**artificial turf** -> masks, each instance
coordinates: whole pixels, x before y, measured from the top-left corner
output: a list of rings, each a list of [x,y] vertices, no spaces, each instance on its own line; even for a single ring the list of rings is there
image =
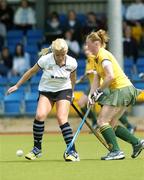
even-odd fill
[[[101,161],[100,157],[106,154],[107,150],[97,140],[92,134],[80,134],[76,142],[76,146],[80,156],[81,160],[80,162],[65,162],[63,159],[63,154],[65,147],[62,136],[59,134],[45,134],[43,144],[43,156],[35,161],[29,161],[22,157],[16,157],[16,149],[22,149],[26,154],[32,147],[32,135],[22,135],[19,134],[15,135],[0,135],[0,180],[144,180],[144,150],[135,160],[130,157],[132,150],[131,145],[124,142],[120,141],[119,142],[121,149],[125,152],[126,158],[125,160],[109,161]],[[142,133],[136,135],[140,136],[144,138],[144,136]]]

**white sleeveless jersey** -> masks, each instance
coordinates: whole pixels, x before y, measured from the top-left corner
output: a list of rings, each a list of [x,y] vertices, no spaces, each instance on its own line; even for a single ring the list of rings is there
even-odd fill
[[[70,56],[66,55],[66,62],[64,66],[60,67],[60,66],[56,64],[53,54],[54,53],[50,53],[46,55],[41,57],[38,61],[37,63],[39,66],[43,71],[43,72],[39,85],[38,89],[39,91],[50,92],[55,92],[67,89],[71,89],[72,87],[72,86],[71,82],[70,77],[71,72],[75,71],[77,67],[77,63],[76,59],[75,59]]]

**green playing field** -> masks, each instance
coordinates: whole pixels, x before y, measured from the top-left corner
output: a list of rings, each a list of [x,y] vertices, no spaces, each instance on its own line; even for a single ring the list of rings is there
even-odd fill
[[[0,180],[96,180],[144,180],[144,151],[135,159],[131,159],[130,154],[131,156],[132,150],[131,145],[121,141],[119,141],[122,150],[125,152],[126,158],[125,160],[113,161],[101,161],[100,157],[106,154],[107,150],[102,146],[92,134],[80,134],[76,142],[76,146],[80,156],[81,160],[80,162],[65,162],[63,159],[63,154],[65,147],[61,134],[47,134],[44,136],[43,151],[43,156],[35,161],[29,161],[22,157],[17,157],[16,154],[17,149],[22,149],[26,154],[32,147],[32,135],[22,135],[19,134],[15,135],[0,135]],[[140,133],[137,135],[144,138],[144,134]]]

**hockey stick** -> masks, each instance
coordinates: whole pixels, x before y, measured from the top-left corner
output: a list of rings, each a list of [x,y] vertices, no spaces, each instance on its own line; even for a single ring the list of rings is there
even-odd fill
[[[85,120],[85,123],[92,132],[103,145],[109,150],[110,150],[109,146],[107,144],[100,135],[99,136],[98,130],[94,130],[91,126],[87,120]],[[72,106],[77,113],[82,120],[83,118],[83,114],[78,110],[76,106],[72,103]]]
[[[87,77],[87,73],[83,75],[78,79],[76,80],[75,84],[78,84],[82,82],[82,80],[83,82],[86,77]]]
[[[66,150],[66,153],[68,153],[71,149],[74,144],[74,143],[80,132],[86,120],[86,118],[87,118],[90,111],[91,107],[89,107],[86,112],[83,118],[82,119],[82,120],[78,128],[77,129],[77,130],[74,136],[73,137],[72,141],[71,141]]]
[[[75,84],[78,84],[85,80],[85,79],[88,75],[92,73],[95,74],[97,73],[93,70],[94,71],[88,71],[78,79],[76,80]]]

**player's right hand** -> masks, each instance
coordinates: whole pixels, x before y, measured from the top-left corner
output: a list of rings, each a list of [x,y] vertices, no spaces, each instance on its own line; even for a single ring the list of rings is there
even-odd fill
[[[11,87],[7,90],[7,91],[6,95],[8,95],[17,90],[19,88],[15,85]]]

